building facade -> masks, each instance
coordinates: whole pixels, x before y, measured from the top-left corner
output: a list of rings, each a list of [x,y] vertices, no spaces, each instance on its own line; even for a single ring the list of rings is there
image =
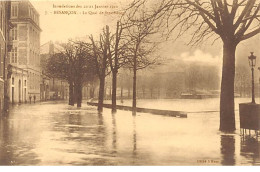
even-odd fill
[[[9,21],[10,15],[10,1],[0,1],[0,113],[2,112],[4,103],[4,81],[6,78],[6,64],[7,56],[9,48],[8,36],[10,25]]]
[[[8,80],[9,84],[8,85],[9,101],[13,103],[20,103],[27,102],[28,100],[36,98],[36,101],[40,99],[40,86],[41,78],[40,55],[40,36],[41,30],[39,26],[39,14],[28,0],[22,1],[11,1],[10,21],[13,26],[9,33],[9,39],[12,44],[12,48],[8,59],[10,76]]]

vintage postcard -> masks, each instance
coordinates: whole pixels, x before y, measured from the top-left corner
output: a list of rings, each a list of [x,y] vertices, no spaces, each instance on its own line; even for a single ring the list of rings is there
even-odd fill
[[[7,166],[260,166],[260,104],[260,0],[252,0],[109,0],[0,0],[0,7],[0,124],[0,166]]]

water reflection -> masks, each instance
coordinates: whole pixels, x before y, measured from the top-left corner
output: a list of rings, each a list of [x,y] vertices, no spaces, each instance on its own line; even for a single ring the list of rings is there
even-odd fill
[[[107,135],[105,130],[104,119],[103,115],[99,114],[98,115],[98,125],[97,132],[99,137],[98,141],[100,145],[101,144],[103,147],[104,145],[104,141],[105,143],[106,137]]]
[[[236,161],[235,163],[235,139],[233,135],[221,135],[221,151],[222,157],[221,164],[224,165],[235,165]]]
[[[240,164],[253,165],[259,164],[260,160],[259,155],[260,153],[259,142],[255,141],[241,142],[241,148],[239,135],[224,135],[220,136],[216,133],[217,129],[218,114],[211,114],[208,119],[205,115],[196,114],[186,119],[163,117],[157,115],[143,114],[139,114],[133,117],[131,112],[119,111],[115,114],[111,114],[110,111],[105,109],[103,114],[99,115],[94,108],[86,106],[80,109],[69,107],[65,104],[55,104],[47,103],[40,106],[35,105],[15,106],[11,113],[9,118],[0,120],[0,165],[198,165],[197,160],[216,160],[217,162],[213,164],[203,164],[206,165],[240,165]],[[204,130],[207,126],[210,130]],[[191,127],[191,131],[186,129]]]
[[[69,124],[68,128],[68,132],[71,133],[78,132],[80,131],[80,127],[77,126],[80,126],[82,124],[81,121],[81,112],[69,112],[68,115],[68,124]]]
[[[248,137],[249,138],[241,139],[240,154],[242,156],[246,158],[247,162],[253,165],[260,165],[260,144],[258,140],[256,138]]]
[[[0,165],[11,165],[12,161],[13,153],[11,148],[7,145],[10,145],[10,135],[11,133],[9,132],[8,121],[7,119],[1,118],[0,121],[0,131],[1,129],[0,138]]]
[[[16,121],[8,117],[6,118],[0,119],[0,165],[29,165],[36,164],[40,162],[37,155],[33,150],[34,149],[34,145],[30,140],[29,136],[21,136],[19,132],[23,132],[28,129],[27,126],[20,125],[19,122]]]
[[[136,128],[136,116],[133,116],[133,157],[134,159],[137,155],[137,143]]]
[[[112,113],[112,150],[113,148],[112,153],[115,154],[117,153],[117,133],[116,118],[116,114],[114,113]]]

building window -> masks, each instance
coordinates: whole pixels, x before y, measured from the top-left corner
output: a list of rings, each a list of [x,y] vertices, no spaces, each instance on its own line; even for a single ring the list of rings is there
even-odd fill
[[[11,9],[11,17],[17,17],[18,15],[18,5],[16,4],[12,4]]]
[[[14,47],[11,52],[11,63],[17,63],[17,47]]]
[[[27,82],[26,84],[26,80],[24,80],[24,85],[26,88]]]
[[[17,27],[14,27],[14,28],[10,30],[10,40],[17,40]]]
[[[14,77],[12,77],[12,85],[14,85]]]

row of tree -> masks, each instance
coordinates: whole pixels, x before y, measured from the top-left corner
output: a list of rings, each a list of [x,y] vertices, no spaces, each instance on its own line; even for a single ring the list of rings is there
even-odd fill
[[[92,80],[95,76],[96,70],[94,66],[93,56],[90,53],[90,47],[86,46],[84,42],[80,41],[69,41],[68,43],[60,44],[63,49],[58,52],[53,53],[50,58],[46,59],[46,61],[42,62],[42,66],[46,75],[53,78],[57,78],[65,80],[69,83],[69,105],[74,105],[75,101],[78,107],[82,106],[81,105],[82,99],[82,88],[84,83]]]
[[[107,25],[103,32],[97,40],[90,36],[91,43],[86,43],[82,44],[93,50],[87,53],[91,53],[97,68],[97,75],[100,81],[99,102],[98,110],[101,112],[103,102],[105,78],[109,71],[113,74],[113,94],[112,101],[113,111],[115,111],[116,98],[115,96],[116,78],[119,67],[126,66],[133,70],[133,112],[135,112],[136,106],[136,81],[137,71],[155,63],[154,59],[146,58],[155,50],[156,42],[156,38],[152,36],[160,30],[158,29],[164,29],[169,37],[172,33],[177,39],[187,33],[191,35],[189,43],[195,45],[209,39],[213,41],[220,39],[223,44],[223,60],[220,103],[220,131],[231,132],[235,130],[234,95],[235,63],[235,54],[237,46],[239,43],[256,35],[260,32],[259,17],[260,2],[257,0],[235,0],[231,1],[223,0],[163,0],[158,2],[151,0],[134,0],[118,22],[115,33],[113,35]],[[71,65],[68,73],[73,74]],[[72,79],[67,79],[73,84]],[[109,65],[111,70],[108,70]]]
[[[103,111],[103,105],[105,86],[105,79],[107,75],[112,74],[112,113],[116,112],[116,97],[118,72],[120,68],[127,68],[131,70],[133,74],[133,112],[135,115],[136,109],[136,95],[137,75],[137,71],[158,63],[158,56],[155,55],[156,46],[159,44],[154,41],[151,41],[153,35],[157,34],[158,27],[158,23],[154,22],[157,20],[146,20],[145,12],[142,8],[133,10],[129,10],[121,19],[116,22],[114,31],[107,25],[102,31],[98,37],[91,35],[86,40],[71,40],[67,43],[61,45],[64,49],[52,55],[46,62],[44,67],[47,75],[58,78],[67,80],[69,84],[69,105],[74,105],[75,100],[77,102],[77,106],[80,107],[82,99],[82,88],[83,84],[88,82],[91,83],[97,77],[99,81],[98,109],[99,113]]]

